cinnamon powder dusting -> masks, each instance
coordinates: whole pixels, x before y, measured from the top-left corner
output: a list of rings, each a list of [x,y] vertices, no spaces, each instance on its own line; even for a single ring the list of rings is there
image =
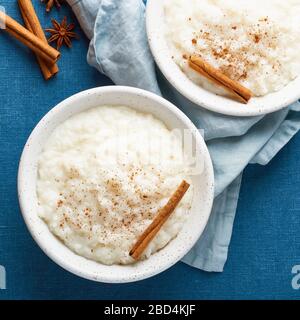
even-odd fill
[[[217,66],[222,73],[234,80],[239,81],[248,79],[250,71],[256,68],[258,62],[268,58],[268,54],[271,50],[276,48],[279,40],[276,30],[268,17],[262,17],[257,23],[247,26],[207,24],[198,32],[194,32],[191,42],[195,47],[195,51],[191,54],[197,54],[204,59],[208,56],[211,60],[210,62]],[[278,72],[281,65],[279,61],[274,60],[272,66],[273,71]],[[243,39],[240,40],[241,33],[237,33],[242,27]],[[187,58],[187,54],[183,54],[183,59]],[[220,37],[220,35],[226,35],[226,37]]]
[[[79,178],[79,174],[76,169],[70,168],[69,176],[63,181],[66,191],[59,194],[59,198],[57,201],[57,210],[64,211],[59,226],[62,229],[69,225],[78,230],[87,231],[89,234],[93,232],[93,225],[100,223],[103,227],[101,234],[104,238],[111,232],[124,229],[130,232],[136,232],[136,223],[143,221],[152,220],[156,212],[154,209],[164,196],[159,190],[163,180],[160,171],[153,167],[149,168],[150,172],[157,177],[157,185],[154,185],[152,191],[148,193],[139,185],[138,180],[142,177],[147,178],[147,173],[140,167],[129,166],[128,170],[128,174],[127,178],[133,188],[134,195],[128,199],[126,187],[124,190],[124,181],[117,174],[113,175],[104,182],[103,194],[100,197],[98,185],[91,184],[84,180],[81,181],[81,186],[80,193],[70,191],[70,186],[74,185],[75,181]],[[109,194],[108,204],[98,200]],[[91,208],[83,205],[89,202],[96,205]],[[116,212],[116,215],[112,215],[111,211]]]

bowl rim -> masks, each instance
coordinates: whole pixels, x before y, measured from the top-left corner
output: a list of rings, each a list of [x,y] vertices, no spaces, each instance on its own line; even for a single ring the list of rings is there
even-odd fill
[[[173,112],[177,118],[190,128],[196,128],[189,118],[180,110],[171,103],[163,98],[145,90],[130,87],[118,86],[107,86],[90,89],[80,92],[62,101],[44,115],[32,131],[24,147],[19,164],[17,182],[18,196],[21,213],[28,229],[32,237],[45,254],[53,261],[64,269],[74,274],[83,278],[99,282],[108,283],[126,283],[133,282],[149,278],[162,272],[174,265],[177,262],[193,247],[197,240],[193,242],[188,250],[178,258],[177,256],[164,265],[159,271],[148,271],[133,279],[123,275],[120,278],[116,277],[111,278],[99,275],[96,276],[90,272],[70,263],[63,257],[57,255],[51,247],[43,238],[39,236],[39,231],[36,226],[32,223],[31,219],[32,213],[28,210],[32,204],[28,206],[26,202],[25,184],[27,173],[26,171],[28,158],[33,151],[37,141],[32,144],[32,141],[42,134],[46,128],[46,124],[50,121],[54,115],[61,112],[65,112],[63,107],[80,99],[84,96],[86,97],[92,94],[119,93],[128,93],[134,95],[139,95],[147,99],[153,100],[169,111],[167,112]],[[208,214],[203,218],[202,228],[198,231],[197,239],[201,236],[210,216],[213,202],[214,190],[214,174],[211,159],[205,142],[197,129],[197,143],[200,142],[203,149],[203,157],[207,166],[208,183],[211,188],[208,200]],[[90,260],[86,258],[78,255],[76,255],[85,260]],[[76,113],[83,111],[81,107]],[[73,251],[66,246],[62,243],[68,250]],[[52,133],[46,133],[48,137]],[[50,234],[51,232],[48,228]]]
[[[172,59],[165,39],[163,18],[162,13],[165,0],[160,1],[152,0],[148,0],[146,8],[146,27],[149,46],[155,61],[164,76],[168,81],[177,91],[199,107],[202,107],[208,110],[225,115],[241,117],[259,116],[275,112],[287,107],[293,103],[300,99],[300,75],[294,80],[289,82],[285,87],[278,91],[274,92],[262,97],[253,97],[246,105],[239,102],[223,96],[217,95],[207,90],[196,84],[186,76]]]

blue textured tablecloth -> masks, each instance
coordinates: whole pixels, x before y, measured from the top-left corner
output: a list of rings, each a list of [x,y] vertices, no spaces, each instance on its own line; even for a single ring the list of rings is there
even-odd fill
[[[74,43],[73,50],[63,50],[58,78],[44,83],[32,54],[2,32],[0,32],[0,146],[2,151],[0,155],[0,264],[6,268],[7,276],[7,290],[0,290],[0,299],[42,299],[59,299],[82,298],[107,299],[111,298],[128,299],[177,299],[192,299],[269,298],[300,298],[300,291],[294,290],[291,285],[292,277],[291,271],[293,266],[300,263],[300,175],[298,171],[300,160],[300,140],[297,136],[273,161],[268,167],[250,167],[246,170],[238,208],[228,262],[224,274],[208,274],[179,263],[171,269],[156,277],[138,283],[123,285],[113,285],[94,283],[77,277],[63,270],[46,257],[33,241],[27,230],[19,212],[16,188],[16,179],[18,162],[24,144],[33,127],[47,111],[60,101],[75,93],[91,87],[110,84],[108,80],[86,64],[86,54],[88,43],[81,32],[81,40]],[[76,19],[66,7],[58,13],[55,9],[48,16],[44,11],[43,5],[38,1],[34,2],[44,27],[50,26],[50,17],[62,17],[66,14],[72,20]],[[0,2],[11,16],[21,20],[16,1],[7,0]]]

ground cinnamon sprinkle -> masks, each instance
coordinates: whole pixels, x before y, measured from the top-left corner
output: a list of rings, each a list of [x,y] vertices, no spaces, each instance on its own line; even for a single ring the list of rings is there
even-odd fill
[[[246,42],[243,46],[236,38],[235,31],[239,28],[235,25],[224,26],[215,24],[206,24],[205,27],[198,32],[193,34],[193,38],[191,40],[193,45],[198,44],[198,46],[192,54],[196,54],[203,58],[211,57],[212,59],[211,63],[217,67],[223,73],[230,78],[236,81],[247,80],[251,70],[255,68],[256,64],[256,60],[267,58],[268,53],[268,49],[275,49],[278,43],[278,35],[267,17],[263,17],[255,24],[245,27],[245,35],[247,38]],[[280,64],[276,60],[271,67],[275,71],[279,70]],[[209,55],[205,52],[205,56],[202,56],[201,51],[203,47],[205,51],[209,50]],[[220,39],[220,34],[230,35],[224,39]],[[256,50],[251,53],[251,42]],[[184,53],[183,59],[188,59],[188,55]]]
[[[63,205],[63,201],[62,200],[58,200],[57,202],[57,206],[58,208],[62,206]]]
[[[255,43],[259,43],[259,42],[261,39],[260,35],[256,34],[254,35]]]
[[[143,190],[135,180],[142,175],[145,176],[146,174],[140,167],[130,167],[128,170],[128,177],[134,188],[134,193],[137,199],[124,197],[124,192],[122,182],[117,174],[105,180],[105,192],[109,193],[111,198],[110,200],[113,211],[123,213],[111,218],[111,211],[101,208],[94,212],[90,207],[82,207],[81,204],[85,203],[84,199],[93,199],[98,197],[98,193],[91,187],[82,187],[80,195],[72,191],[61,193],[58,195],[66,199],[65,201],[57,199],[57,210],[63,210],[68,207],[72,213],[64,213],[59,227],[64,228],[65,224],[73,226],[81,230],[85,224],[92,226],[96,217],[101,224],[113,232],[119,229],[124,228],[131,230],[136,221],[141,219],[152,219],[155,213],[152,209],[153,203],[159,202],[162,196],[159,191],[153,191],[149,194]],[[69,185],[72,180],[77,179],[79,174],[77,170],[71,167],[69,176],[64,183]],[[159,171],[153,167],[151,168],[158,178],[158,185],[164,181]],[[144,206],[140,207],[140,199],[142,199]],[[92,232],[91,226],[88,231]],[[73,204],[78,203],[78,207]]]

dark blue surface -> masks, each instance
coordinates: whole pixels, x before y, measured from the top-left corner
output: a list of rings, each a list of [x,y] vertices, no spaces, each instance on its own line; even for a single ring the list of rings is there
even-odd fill
[[[82,33],[80,41],[75,42],[72,50],[64,49],[59,63],[60,72],[56,78],[47,82],[43,80],[33,55],[0,30],[0,151],[0,201],[1,205],[0,218],[0,265],[5,266],[7,273],[7,290],[0,290],[0,299],[184,299],[204,299],[285,298],[300,299],[300,291],[293,290],[291,284],[292,277],[291,270],[293,266],[300,263],[300,137],[296,136],[267,167],[251,166],[245,172],[229,255],[225,270],[222,274],[209,274],[180,263],[162,274],[150,279],[135,284],[115,285],[95,283],[77,277],[65,271],[52,262],[38,247],[32,239],[26,228],[19,211],[16,188],[16,179],[18,163],[23,146],[32,129],[45,113],[63,99],[77,92],[90,88],[110,84],[110,81],[88,66],[86,60],[88,42]],[[43,6],[39,0],[35,0],[34,4],[44,27],[50,26],[50,16],[63,18],[64,14],[75,20],[69,9],[65,8],[59,12],[54,9],[50,15],[45,15]],[[21,21],[16,1],[6,0],[0,2],[11,16]]]

